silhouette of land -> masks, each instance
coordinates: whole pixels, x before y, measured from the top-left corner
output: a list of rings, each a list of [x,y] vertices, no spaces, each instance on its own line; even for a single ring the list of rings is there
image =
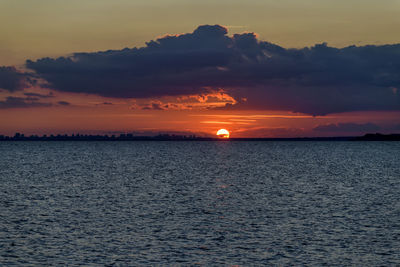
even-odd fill
[[[378,133],[372,134],[366,134],[363,136],[353,136],[331,137],[308,137],[286,138],[235,138],[201,137],[193,135],[178,135],[162,134],[155,136],[137,136],[132,134],[108,135],[84,135],[80,134],[64,135],[45,135],[41,136],[35,135],[26,136],[20,133],[17,133],[13,136],[0,135],[0,141],[400,141],[400,134],[387,134],[387,135]]]

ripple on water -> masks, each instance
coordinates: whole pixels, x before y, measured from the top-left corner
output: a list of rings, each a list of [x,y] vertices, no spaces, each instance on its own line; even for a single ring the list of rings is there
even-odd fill
[[[0,265],[7,265],[113,265],[189,264],[212,265],[323,265],[400,265],[400,194],[399,175],[400,143],[374,142],[1,142],[0,147]]]

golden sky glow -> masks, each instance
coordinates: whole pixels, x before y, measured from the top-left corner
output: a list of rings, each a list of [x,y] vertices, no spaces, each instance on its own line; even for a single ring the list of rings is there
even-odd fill
[[[398,17],[400,10],[400,2],[396,0],[340,0],[332,1],[310,0],[285,0],[281,1],[269,0],[257,0],[241,1],[237,0],[203,1],[169,0],[137,0],[133,1],[123,0],[73,0],[65,1],[43,0],[1,0],[0,5],[0,57],[3,65],[21,64],[27,59],[34,59],[47,56],[59,56],[78,51],[95,51],[138,46],[143,46],[145,42],[168,33],[172,34],[190,32],[198,25],[207,24],[217,24],[226,25],[231,33],[247,31],[259,33],[260,39],[276,43],[286,47],[302,47],[328,41],[329,45],[341,47],[354,44],[383,44],[400,42],[398,31],[400,24]]]

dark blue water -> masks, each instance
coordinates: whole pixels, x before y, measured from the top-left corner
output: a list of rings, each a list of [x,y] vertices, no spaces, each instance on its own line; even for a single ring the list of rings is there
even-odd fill
[[[117,266],[136,265],[275,265],[400,266],[400,142],[1,142],[0,148],[0,265],[74,265],[96,266],[113,265]]]

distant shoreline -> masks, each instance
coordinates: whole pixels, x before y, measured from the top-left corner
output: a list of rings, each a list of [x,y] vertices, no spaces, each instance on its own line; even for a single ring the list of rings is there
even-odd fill
[[[165,134],[154,136],[135,136],[131,134],[122,134],[118,136],[112,135],[79,135],[81,134],[73,135],[49,135],[40,136],[34,135],[28,136],[18,133],[11,137],[9,136],[0,135],[0,142],[3,141],[226,141],[224,142],[231,141],[400,141],[400,134],[366,134],[362,136],[352,136],[330,137],[308,137],[286,138],[231,138],[227,139],[223,138],[199,137],[192,135],[187,136],[183,135],[171,135]]]

